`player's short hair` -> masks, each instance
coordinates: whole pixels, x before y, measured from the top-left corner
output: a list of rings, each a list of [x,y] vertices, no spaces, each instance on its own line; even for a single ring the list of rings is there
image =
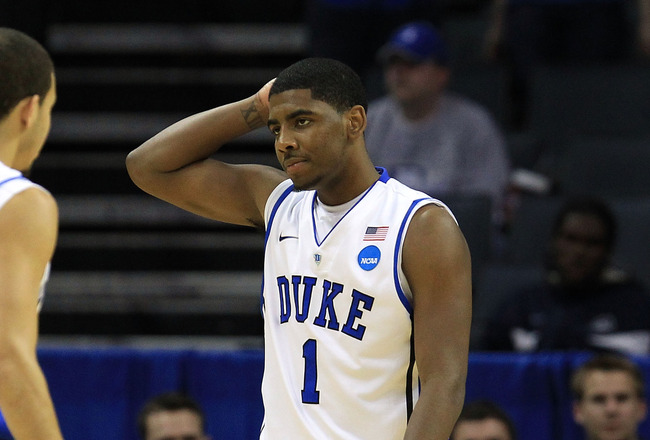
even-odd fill
[[[300,89],[310,89],[312,99],[322,101],[335,108],[337,112],[342,113],[357,105],[361,105],[367,111],[367,100],[366,91],[362,81],[356,72],[344,63],[336,60],[325,58],[307,58],[293,64],[285,69],[278,75],[271,88],[269,96],[289,90]]]
[[[173,411],[188,410],[196,414],[199,418],[202,429],[205,433],[206,425],[205,416],[203,410],[197,402],[189,396],[183,393],[174,391],[164,393],[156,396],[147,401],[140,411],[137,418],[137,425],[138,431],[142,439],[146,439],[147,433],[147,419],[152,414],[164,411]]]
[[[511,440],[516,440],[516,432],[513,421],[507,413],[499,406],[495,403],[487,400],[478,400],[473,402],[466,404],[462,410],[460,415],[456,422],[456,426],[463,422],[482,421],[488,419],[492,419],[497,420],[503,423],[507,430]],[[455,440],[455,435],[453,431],[450,440]]]
[[[54,71],[53,61],[48,53],[41,44],[31,37],[15,29],[0,27],[0,120],[8,115],[15,106],[23,99],[31,96],[38,95],[43,99],[52,86],[52,75]]]
[[[596,371],[611,372],[622,372],[628,374],[633,381],[636,396],[641,399],[645,398],[645,393],[644,378],[641,370],[639,366],[631,360],[623,356],[609,353],[596,355],[576,369],[572,374],[570,385],[573,397],[576,401],[580,401],[584,398],[586,378],[589,374]]]

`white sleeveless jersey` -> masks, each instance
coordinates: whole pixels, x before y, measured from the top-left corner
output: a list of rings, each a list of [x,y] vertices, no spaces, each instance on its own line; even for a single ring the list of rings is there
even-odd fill
[[[0,162],[0,210],[13,197],[24,190],[35,187],[47,192],[43,187],[34,183],[25,177],[20,172],[5,165],[4,163]],[[49,277],[50,269],[50,263],[48,263],[45,268],[38,297],[37,310],[40,311],[45,291],[45,286]]]
[[[265,208],[266,231],[265,262],[262,300],[265,323],[265,369],[262,387],[265,415],[260,438],[267,440],[402,439],[408,419],[418,397],[418,374],[413,351],[411,293],[401,269],[402,245],[410,220],[418,208],[429,203],[443,204],[390,178],[384,170],[378,169],[382,173],[380,178],[320,241],[316,238],[313,209],[316,191],[294,191],[290,179],[274,190]]]

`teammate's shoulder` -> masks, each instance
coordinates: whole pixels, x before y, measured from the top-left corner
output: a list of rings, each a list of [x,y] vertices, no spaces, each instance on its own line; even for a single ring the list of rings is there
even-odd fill
[[[27,218],[32,218],[44,220],[48,220],[58,216],[58,206],[56,201],[52,194],[39,185],[33,184],[16,194],[7,202],[3,211],[6,215],[10,215],[7,213],[15,213],[17,217],[22,217],[25,213]]]

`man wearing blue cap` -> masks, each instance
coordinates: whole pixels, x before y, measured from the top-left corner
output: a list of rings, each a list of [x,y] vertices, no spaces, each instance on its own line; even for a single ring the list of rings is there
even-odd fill
[[[388,41],[378,52],[378,57],[384,68],[384,79],[388,95],[370,103],[366,136],[368,149],[372,159],[408,185],[440,197],[448,194],[487,195],[492,198],[495,222],[500,223],[502,202],[509,176],[509,162],[503,137],[492,118],[484,108],[466,98],[446,91],[451,72],[449,51],[439,32],[429,22],[410,22],[395,31]]]

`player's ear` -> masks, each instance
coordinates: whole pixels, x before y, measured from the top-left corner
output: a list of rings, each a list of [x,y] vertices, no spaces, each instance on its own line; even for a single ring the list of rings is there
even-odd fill
[[[23,124],[26,128],[30,127],[33,124],[37,117],[39,108],[40,100],[40,95],[32,95],[21,100],[19,104],[20,119]]]
[[[365,109],[360,105],[355,105],[347,112],[348,126],[348,135],[354,138],[362,136],[367,124],[367,119]]]

